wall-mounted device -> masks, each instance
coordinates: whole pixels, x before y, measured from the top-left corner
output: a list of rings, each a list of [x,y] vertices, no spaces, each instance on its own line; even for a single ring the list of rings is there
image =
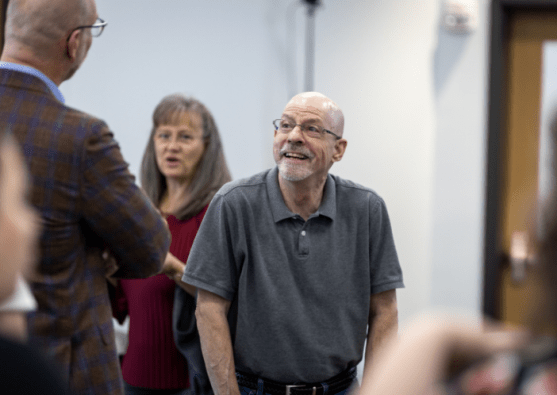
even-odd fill
[[[441,23],[445,30],[451,33],[460,34],[471,33],[477,29],[478,22],[479,4],[478,0],[443,0],[442,4],[441,19]]]

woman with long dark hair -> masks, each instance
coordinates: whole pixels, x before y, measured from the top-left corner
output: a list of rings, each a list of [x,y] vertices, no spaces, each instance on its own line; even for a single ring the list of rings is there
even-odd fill
[[[127,313],[130,317],[129,344],[122,363],[123,378],[126,383],[126,394],[183,394],[194,378],[188,377],[191,361],[182,355],[174,343],[172,321],[175,292],[178,286],[190,295],[195,295],[195,289],[181,281],[189,251],[209,203],[218,189],[230,179],[217,126],[211,114],[204,105],[197,100],[177,94],[164,97],[154,111],[152,129],[143,158],[141,170],[141,183],[148,196],[166,217],[172,236],[172,242],[161,274],[146,279],[120,280],[115,315],[121,322]],[[185,318],[195,320],[194,315]]]

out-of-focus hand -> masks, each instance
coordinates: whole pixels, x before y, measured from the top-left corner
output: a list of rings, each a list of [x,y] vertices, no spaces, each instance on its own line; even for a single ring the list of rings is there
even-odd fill
[[[25,311],[19,311],[4,311],[0,312],[0,334],[21,342],[26,342],[28,334],[27,331],[27,315]]]
[[[408,328],[400,338],[393,337],[387,346],[381,349],[371,366],[365,372],[360,395],[383,394],[430,394],[437,384],[447,379],[452,374],[476,361],[482,360],[497,353],[517,349],[527,342],[528,336],[525,331],[505,328],[495,324],[451,316],[430,316],[418,319]]]

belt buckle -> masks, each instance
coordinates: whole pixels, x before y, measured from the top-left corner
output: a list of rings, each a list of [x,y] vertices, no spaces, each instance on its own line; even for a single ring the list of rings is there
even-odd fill
[[[304,385],[286,385],[286,388],[285,395],[290,395],[290,392],[291,388],[302,387],[304,387]]]

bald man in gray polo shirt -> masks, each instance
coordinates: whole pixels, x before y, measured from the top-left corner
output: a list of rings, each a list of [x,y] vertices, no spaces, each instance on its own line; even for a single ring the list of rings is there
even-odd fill
[[[203,352],[212,386],[216,394],[326,395],[345,394],[355,379],[356,365],[362,360],[366,338],[365,363],[369,363],[373,351],[390,334],[396,332],[398,323],[396,289],[404,286],[386,207],[383,200],[372,190],[330,174],[331,165],[342,159],[348,142],[343,137],[344,118],[341,110],[332,100],[317,92],[306,92],[293,97],[286,106],[280,119],[274,121],[275,128],[273,153],[277,166],[252,177],[227,184],[216,195],[210,205],[190,253],[183,281],[199,288],[196,314]]]

